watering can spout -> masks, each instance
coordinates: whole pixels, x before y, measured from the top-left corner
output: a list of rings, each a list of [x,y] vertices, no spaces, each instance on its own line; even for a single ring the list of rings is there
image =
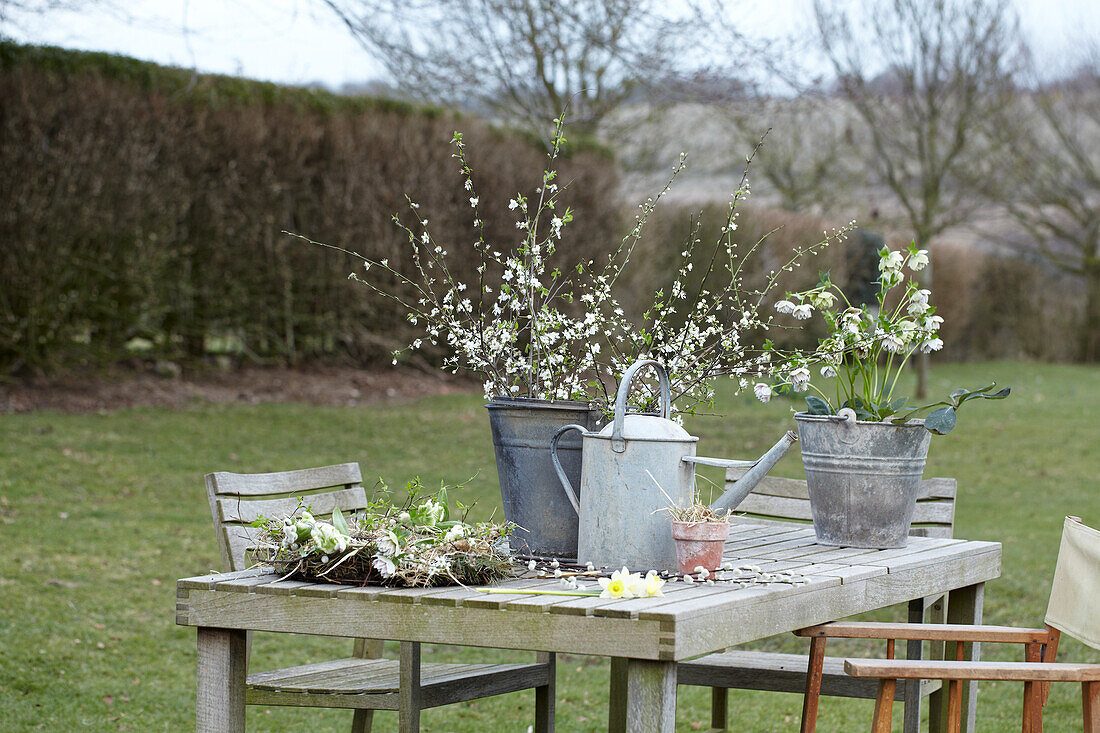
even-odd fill
[[[733,486],[713,503],[712,507],[716,512],[729,513],[748,496],[764,477],[779,461],[798,438],[793,431],[787,431],[773,447],[751,466],[747,472],[735,482]]]

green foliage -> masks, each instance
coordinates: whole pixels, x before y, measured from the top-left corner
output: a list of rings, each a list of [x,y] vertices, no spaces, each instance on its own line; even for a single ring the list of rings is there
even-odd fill
[[[951,391],[947,402],[939,402],[913,409],[903,417],[893,419],[894,424],[902,424],[913,415],[933,407],[937,408],[929,413],[925,419],[925,428],[931,432],[941,435],[947,434],[955,427],[957,420],[956,414],[959,407],[968,400],[975,399],[1001,400],[1007,398],[1011,394],[1012,388],[1007,387],[995,392],[991,391],[996,387],[996,381],[984,387],[973,391],[962,388]],[[898,411],[896,407],[890,413],[891,415]]]

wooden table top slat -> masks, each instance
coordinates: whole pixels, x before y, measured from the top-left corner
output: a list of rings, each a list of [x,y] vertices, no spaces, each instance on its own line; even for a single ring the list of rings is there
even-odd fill
[[[668,604],[656,604],[652,607],[639,611],[638,619],[649,620],[679,621],[693,616],[700,610],[711,611],[727,605],[751,604],[754,599],[775,599],[789,595],[796,595],[829,587],[842,585],[839,578],[828,576],[806,576],[806,582],[798,584],[776,583],[754,585],[709,597],[712,594],[701,594],[688,598],[678,599]]]

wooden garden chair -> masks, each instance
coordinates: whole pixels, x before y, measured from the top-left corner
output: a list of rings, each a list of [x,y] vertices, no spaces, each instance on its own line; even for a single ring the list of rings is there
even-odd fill
[[[677,665],[677,683],[711,687],[712,706],[711,730],[727,731],[728,689],[744,689],[805,694],[806,690],[808,655],[744,650],[734,648]],[[788,526],[796,522],[809,523],[812,519],[805,480],[772,477],[768,476],[736,509],[737,514],[746,513],[746,521],[760,524],[781,523]],[[956,481],[948,477],[923,480],[913,519],[912,535],[950,538],[953,533]],[[879,692],[874,680],[856,679],[844,673],[844,658],[820,657],[820,694],[829,696],[874,699]],[[898,686],[896,696],[905,702],[905,733],[915,733],[919,728],[921,699],[941,687],[938,681],[916,681]],[[937,597],[912,600],[907,607],[909,622],[945,619],[944,598]],[[729,468],[726,475],[726,489],[746,471],[742,468]],[[907,649],[909,657],[920,658],[921,643],[913,642]]]
[[[370,731],[374,710],[398,710],[401,733],[419,730],[420,710],[532,688],[536,690],[535,732],[551,732],[554,726],[555,656],[540,652],[536,663],[518,664],[463,664],[421,663],[420,643],[401,642],[398,661],[381,658],[382,642],[378,640],[356,639],[352,657],[247,675],[245,704],[354,709],[352,733]],[[368,506],[357,462],[316,468],[263,474],[210,473],[205,476],[206,489],[224,566],[229,572],[246,568],[245,549],[255,544],[250,523],[260,514],[270,517],[292,512],[298,505],[298,497],[304,497],[315,517],[330,517],[335,507],[349,515]]]
[[[980,680],[1020,681],[1024,683],[1023,733],[1041,733],[1043,729],[1042,713],[1050,683],[1064,681],[1081,683],[1084,733],[1100,733],[1100,664],[1054,663],[1060,636],[1063,632],[1096,649],[1100,649],[1100,531],[1083,525],[1078,518],[1066,517],[1044,627],[1040,629],[946,624],[872,624],[838,623],[808,628],[798,633],[811,637],[822,650],[827,637],[887,639],[887,659],[847,659],[843,667],[852,678],[877,682],[878,690],[872,727],[873,733],[888,733],[891,728],[891,711],[897,680],[941,679],[948,683],[947,721],[950,732],[961,730],[961,681]],[[896,639],[953,642],[956,661],[892,659]],[[963,643],[1019,643],[1024,645],[1024,662],[963,661]],[[816,717],[816,698],[810,690],[804,708]]]

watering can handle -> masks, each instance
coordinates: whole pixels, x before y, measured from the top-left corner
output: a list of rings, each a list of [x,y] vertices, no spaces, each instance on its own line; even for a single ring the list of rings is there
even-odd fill
[[[583,434],[588,430],[583,426],[575,424],[568,424],[556,431],[550,442],[550,451],[553,464],[567,497],[578,516],[580,515],[579,502],[576,493],[562,467],[557,454],[557,446],[560,439],[564,433],[570,430],[578,430]]]
[[[660,386],[660,400],[661,418],[670,419],[671,395],[669,377],[666,369],[661,363],[655,360],[640,360],[629,367],[623,375],[616,396],[612,437],[612,448],[614,452],[621,453],[625,451],[625,441],[623,437],[623,432],[626,409],[626,403],[631,381],[638,371],[647,366],[652,366],[658,375]]]

